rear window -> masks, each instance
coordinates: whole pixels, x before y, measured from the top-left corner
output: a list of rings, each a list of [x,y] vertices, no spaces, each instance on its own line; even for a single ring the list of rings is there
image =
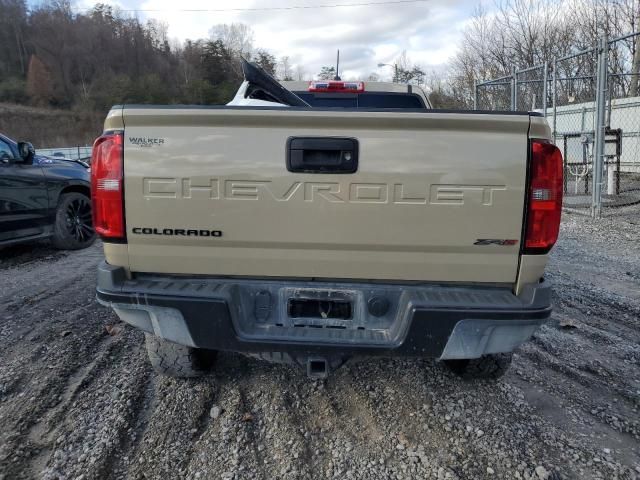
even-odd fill
[[[367,92],[361,93],[315,93],[303,91],[295,91],[296,95],[313,107],[361,108],[366,109],[425,109],[426,107],[421,97],[417,94],[407,93]]]

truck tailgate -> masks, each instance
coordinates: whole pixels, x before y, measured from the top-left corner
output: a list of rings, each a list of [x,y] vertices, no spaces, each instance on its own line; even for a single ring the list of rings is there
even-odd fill
[[[130,270],[139,272],[276,277],[372,279],[510,283],[516,280],[524,207],[529,121],[529,115],[344,111],[287,109],[128,107],[122,109],[124,128],[125,211]],[[358,145],[358,167],[354,173],[292,173],[286,169],[287,145],[289,137],[337,137],[355,139]]]

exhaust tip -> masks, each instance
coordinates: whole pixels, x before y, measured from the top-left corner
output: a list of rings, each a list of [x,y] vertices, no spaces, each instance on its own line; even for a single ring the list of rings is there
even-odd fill
[[[327,360],[322,358],[311,358],[307,360],[307,376],[311,379],[327,379],[329,372],[329,366]]]

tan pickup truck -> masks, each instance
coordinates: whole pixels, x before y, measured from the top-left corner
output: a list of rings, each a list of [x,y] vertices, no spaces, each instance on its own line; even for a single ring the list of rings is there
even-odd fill
[[[94,226],[103,239],[106,260],[99,268],[97,295],[100,302],[113,308],[124,321],[145,331],[149,357],[156,370],[175,376],[193,376],[209,369],[218,350],[241,352],[261,359],[302,365],[310,377],[321,378],[353,356],[416,356],[437,358],[461,376],[498,377],[509,366],[512,350],[528,339],[550,315],[550,285],[542,278],[548,255],[558,236],[562,197],[562,159],[544,118],[532,112],[433,111],[421,89],[405,85],[334,81],[280,84],[253,65],[244,63],[245,80],[233,102],[225,106],[114,106],[106,118],[103,135],[93,144],[92,191]]]

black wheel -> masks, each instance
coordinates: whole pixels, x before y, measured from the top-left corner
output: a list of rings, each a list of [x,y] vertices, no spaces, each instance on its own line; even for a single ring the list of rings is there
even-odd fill
[[[156,372],[168,376],[180,378],[187,378],[201,376],[211,369],[215,361],[217,351],[198,349],[178,344],[164,340],[150,333],[145,333],[145,344],[150,362]]]
[[[61,195],[56,212],[56,218],[54,226],[54,234],[52,240],[53,245],[57,248],[71,250],[86,248],[94,242],[96,237],[92,222],[92,216],[90,199],[83,194],[74,192]]]
[[[512,362],[512,353],[503,353],[499,354],[485,355],[476,359],[446,360],[443,362],[451,371],[465,379],[496,379],[501,377],[505,374]]]

